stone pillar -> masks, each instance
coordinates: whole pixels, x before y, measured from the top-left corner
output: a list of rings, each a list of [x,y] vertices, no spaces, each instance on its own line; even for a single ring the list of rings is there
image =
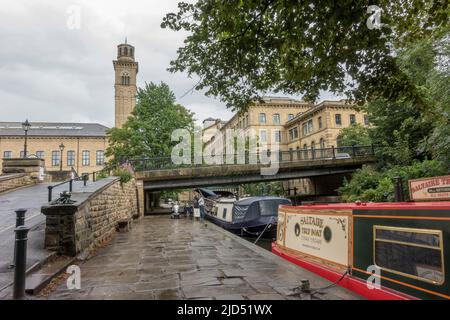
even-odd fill
[[[138,211],[139,217],[143,217],[144,216],[145,208],[145,194],[143,186],[144,185],[142,180],[136,180],[137,199],[138,203]]]

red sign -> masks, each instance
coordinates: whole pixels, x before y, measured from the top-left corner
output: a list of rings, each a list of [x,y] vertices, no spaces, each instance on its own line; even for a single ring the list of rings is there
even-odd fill
[[[450,174],[449,176],[445,176],[425,178],[409,180],[409,186],[410,196],[411,200],[416,201],[421,201],[450,200]]]

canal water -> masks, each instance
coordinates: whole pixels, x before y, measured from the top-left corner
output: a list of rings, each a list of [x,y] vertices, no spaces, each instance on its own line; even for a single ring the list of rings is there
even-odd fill
[[[265,250],[271,251],[271,245],[274,240],[273,239],[261,238],[260,238],[256,244],[257,245],[262,248],[267,249]],[[243,236],[242,238],[252,243],[254,243],[257,238],[255,237],[251,237]]]

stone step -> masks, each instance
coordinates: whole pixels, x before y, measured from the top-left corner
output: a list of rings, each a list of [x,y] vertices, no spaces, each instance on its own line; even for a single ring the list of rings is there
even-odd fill
[[[62,256],[57,258],[53,261],[47,263],[34,273],[30,274],[26,277],[26,285],[25,292],[28,294],[35,295],[37,294],[50,283],[52,279],[56,277],[66,270],[68,266],[72,264],[76,258]]]

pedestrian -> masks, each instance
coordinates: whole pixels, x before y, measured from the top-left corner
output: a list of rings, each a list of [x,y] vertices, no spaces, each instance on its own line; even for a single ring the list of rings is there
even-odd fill
[[[198,201],[200,212],[200,219],[203,224],[205,217],[205,204],[204,199],[202,195],[200,195]],[[205,225],[206,227],[206,222]]]
[[[177,201],[176,201],[173,206],[173,218],[175,219],[179,219],[179,206]]]
[[[200,216],[200,210],[198,201],[199,197],[198,198],[197,193],[194,197],[193,202],[193,209],[195,221],[196,219],[197,221]]]

